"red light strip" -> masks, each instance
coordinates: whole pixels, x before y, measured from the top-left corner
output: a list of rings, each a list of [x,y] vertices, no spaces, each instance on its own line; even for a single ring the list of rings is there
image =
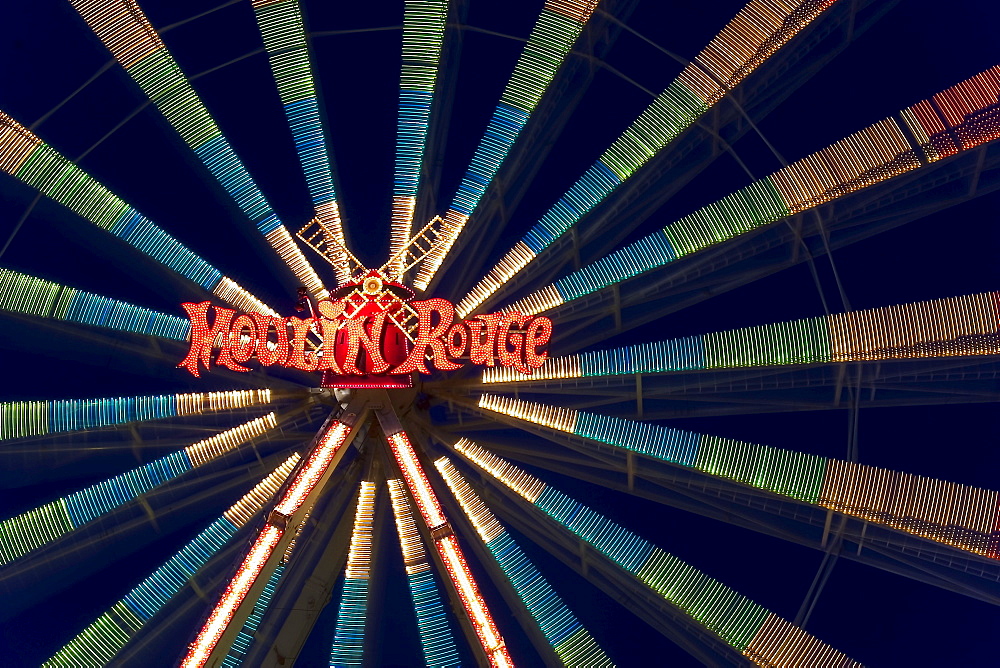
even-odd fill
[[[298,509],[326,471],[335,454],[343,444],[350,432],[350,428],[343,423],[335,422],[333,427],[327,430],[317,447],[313,451],[302,470],[298,474],[275,510],[283,515],[290,516]]]
[[[509,668],[514,665],[508,653],[503,639],[498,630],[464,558],[463,554],[454,535],[450,533],[440,537],[433,536],[434,530],[447,525],[447,520],[405,433],[399,432],[388,437],[391,448],[403,474],[405,480],[434,539],[435,546],[443,561],[469,619],[479,638],[491,666]]]
[[[203,627],[182,663],[182,668],[201,668],[205,664],[236,611],[257,578],[282,536],[283,530],[275,526],[268,525],[260,534],[235,576],[227,587],[220,601]]]
[[[400,432],[390,437],[393,447],[394,455],[399,463],[405,479],[417,503],[418,509],[430,529],[446,524],[447,520],[443,513],[436,497],[426,478],[410,442],[404,432]]]
[[[268,523],[258,536],[243,563],[231,581],[192,645],[181,665],[182,668],[201,668],[208,660],[246,595],[257,579],[284,533],[284,529]],[[351,427],[335,420],[324,433],[305,464],[297,474],[275,511],[287,517],[292,515],[299,509],[325,473],[337,452],[346,440],[351,431]]]

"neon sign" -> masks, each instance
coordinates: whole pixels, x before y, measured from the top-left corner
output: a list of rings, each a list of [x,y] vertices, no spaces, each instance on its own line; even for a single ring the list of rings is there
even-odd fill
[[[527,316],[515,311],[480,315],[464,320],[455,320],[455,305],[442,298],[412,301],[413,292],[401,284],[387,281],[376,272],[370,272],[362,281],[341,287],[327,300],[317,302],[310,318],[280,317],[257,313],[242,313],[207,302],[182,304],[191,322],[190,350],[179,365],[199,378],[201,367],[208,368],[213,364],[243,373],[252,369],[244,365],[254,357],[261,366],[281,366],[322,373],[324,387],[411,387],[413,372],[430,374],[430,367],[444,372],[461,368],[466,361],[476,365],[509,367],[529,375],[546,360],[552,332],[552,320],[541,316]]]

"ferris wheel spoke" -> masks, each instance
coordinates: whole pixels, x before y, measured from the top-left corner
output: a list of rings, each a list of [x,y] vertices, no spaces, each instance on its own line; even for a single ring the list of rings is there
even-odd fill
[[[72,431],[86,430],[158,419],[178,417],[270,404],[272,400],[271,389],[259,390],[234,390],[217,392],[106,398],[0,402],[0,441],[4,440]]]
[[[401,550],[407,575],[407,580],[415,614],[425,663],[430,666],[459,664],[459,656],[453,633],[445,613],[440,591],[432,573],[432,565],[428,558],[403,481],[399,479],[389,479],[388,486]]]
[[[335,471],[336,480],[316,502],[295,529],[296,534],[282,555],[277,566],[254,602],[254,592],[248,594],[247,604],[252,610],[233,640],[223,665],[261,665],[276,654],[288,656],[299,654],[305,638],[302,630],[312,627],[332,596],[336,586],[341,565],[347,558],[353,526],[353,508],[357,497],[355,483],[363,479],[370,468],[371,457],[361,455]],[[364,440],[366,429],[363,425],[356,439]],[[182,633],[190,633],[190,621]],[[328,649],[324,660],[329,661]],[[217,589],[223,589],[224,581]]]
[[[109,663],[133,637],[142,632],[147,624],[201,569],[213,557],[255,516],[274,495],[300,459],[297,454],[293,454],[166,562],[154,571],[128,594],[90,624],[43,665],[49,666],[82,665],[103,665]]]
[[[561,379],[688,372],[698,370],[753,368],[772,368],[781,366],[1000,354],[1000,292],[991,292],[829,315],[655,342],[549,358],[529,377],[501,367],[486,368],[481,383],[528,387],[541,382],[547,390],[557,390]]]
[[[0,111],[0,169],[17,178],[68,208],[92,224],[114,235],[168,268],[233,305],[248,311],[278,315],[266,305],[138,212],[91,176],[62,155],[8,115]]]
[[[667,147],[683,132],[780,48],[837,0],[803,0],[791,3],[751,2],[737,15],[654,101],[535,225],[458,304],[457,311],[464,317],[492,299],[494,295],[549,246],[573,227],[652,158]]]
[[[375,511],[376,481],[368,479],[361,481],[355,509],[355,516],[347,562],[344,582],[338,609],[335,634],[330,656],[330,666],[361,666],[363,659],[367,622],[369,584],[372,556],[373,527]]]
[[[513,589],[520,605],[525,606],[542,636],[542,642],[536,642],[536,647],[543,646],[538,652],[548,663],[559,662],[566,666],[612,666],[612,662],[593,638],[521,549],[449,459],[442,456],[434,462],[489,554],[499,566],[503,576]]]
[[[189,321],[179,317],[165,314],[124,302],[6,269],[0,267],[0,310],[48,319],[78,323],[180,341],[186,340],[190,332]]]
[[[125,70],[175,129],[286,264],[301,283],[317,298],[325,298],[329,293],[236,154],[195,91],[135,1],[117,0],[111,5],[100,0],[71,0],[74,7]]]
[[[591,548],[595,554],[612,562],[629,576],[626,586],[633,590],[641,584],[656,592],[680,612],[695,620],[712,634],[716,643],[721,642],[756,663],[767,665],[861,665],[843,654],[739,593],[592,510],[585,505],[466,439],[462,439],[452,447],[487,475],[482,477],[500,489],[514,493],[529,504],[534,515],[548,518]]]
[[[530,34],[519,60],[468,167],[457,192],[444,217],[440,233],[417,272],[414,284],[419,289],[424,290],[429,287],[452,247],[467,224],[536,107],[569,53],[600,0],[546,0],[544,7]],[[402,248],[406,240],[404,235],[397,243],[397,250]],[[400,176],[397,172],[396,182],[399,189]]]
[[[715,245],[889,179],[998,138],[992,123],[981,117],[1000,102],[1000,65],[901,111],[898,118],[886,119],[850,136],[666,227],[633,243],[515,302],[511,308],[529,314],[543,312],[609,287]],[[950,113],[934,111],[947,105]]]
[[[259,28],[262,34],[272,71],[315,209],[316,219],[326,235],[338,243],[331,245],[332,261],[340,284],[351,279],[347,255],[343,250],[347,246],[337,199],[331,161],[321,121],[312,65],[299,0],[254,0],[253,5]]]
[[[437,83],[449,5],[448,0],[405,0],[402,50],[402,69],[400,83],[389,257],[396,260],[398,272],[402,269],[403,253],[410,239],[412,223],[424,168],[425,151]]]
[[[674,467],[662,461],[645,458],[624,450],[610,451],[593,442],[540,428],[518,432],[517,438],[501,442],[495,435],[487,441],[477,438],[476,442],[500,455],[547,470],[638,497],[825,553],[831,551],[844,558],[995,605],[1000,605],[1000,589],[996,585],[1000,572],[1000,561],[968,552],[960,552],[945,544],[930,541],[852,516],[786,499],[733,482]],[[561,445],[560,453],[531,441],[533,436]],[[437,439],[444,443],[456,440],[458,434],[441,435]]]
[[[274,412],[188,446],[171,454],[4,521],[0,525],[0,534],[4,538],[0,547],[0,566],[10,564],[31,552],[68,534],[123,505],[130,503],[140,496],[213,460],[260,436],[277,425]]]
[[[770,493],[820,507],[951,546],[961,551],[1000,560],[1000,495],[995,491],[829,458],[612,417],[485,394],[480,400],[481,408],[596,442],[607,444],[679,466],[754,487]]]

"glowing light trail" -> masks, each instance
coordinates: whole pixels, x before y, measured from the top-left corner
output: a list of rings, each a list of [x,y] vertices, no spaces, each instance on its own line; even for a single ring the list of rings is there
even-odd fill
[[[43,665],[54,668],[75,665],[105,665],[110,663],[132,637],[138,634],[169,600],[178,593],[206,562],[231,540],[274,495],[300,459],[296,453],[283,463],[178,552],[108,610],[82,631]]]
[[[447,458],[443,457],[434,462],[476,530],[560,659],[567,668],[578,666],[612,666],[612,662],[535,567],[464,478]]]
[[[761,666],[817,665],[850,667],[862,665],[747,598],[587,507],[466,439],[461,439],[453,448],[487,472],[502,470],[507,474],[496,479],[508,487],[510,477],[521,481],[519,487],[531,489],[532,493],[524,498],[559,524],[589,544],[617,565],[718,636],[724,642]]]
[[[118,61],[238,205],[309,292],[318,298],[326,298],[328,292],[218,127],[196,92],[158,35],[134,0],[71,0],[72,5]]]
[[[1000,558],[1000,492],[830,458],[650,424],[486,394],[480,398],[480,407],[554,429],[734,481],[809,504],[824,507],[991,558]]]
[[[1000,292],[991,292],[843,313],[603,350],[593,351],[549,359],[529,377],[498,366],[483,371],[483,383],[527,383],[555,379],[707,369],[877,360],[1000,354]]]
[[[469,570],[463,554],[414,451],[405,433],[400,431],[392,434],[387,434],[390,446],[410,491],[416,501],[418,509],[433,537],[435,545],[453,583],[467,615],[480,641],[491,666],[513,666],[504,642],[481,595],[477,584]]]
[[[626,130],[540,220],[459,303],[458,310],[463,317],[472,312],[526,266],[541,252],[566,232],[654,156],[660,152],[770,56],[837,0],[752,0],[738,14]]]
[[[928,137],[927,142],[913,146],[896,118],[885,119],[746,187],[572,273],[514,303],[511,308],[526,314],[540,313],[636,276],[745,233],[921,167],[920,154],[930,162],[948,152],[952,154],[971,149],[1000,137],[1000,124],[982,112],[1000,103],[1000,65],[934,96],[933,100],[950,100],[965,113],[959,118],[952,117],[945,132],[939,132],[930,124],[914,126],[922,116],[904,110],[901,114],[916,137]],[[952,133],[961,140],[958,146],[949,142]],[[924,101],[908,109],[923,109]]]
[[[420,290],[426,289],[464,228],[552,80],[598,4],[598,0],[546,0],[544,7],[529,36],[528,40],[509,81],[444,218],[440,233],[418,270],[414,284]]]

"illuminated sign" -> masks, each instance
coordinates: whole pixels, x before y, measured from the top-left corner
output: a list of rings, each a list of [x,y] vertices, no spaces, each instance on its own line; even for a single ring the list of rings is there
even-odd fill
[[[339,288],[332,298],[317,303],[311,317],[278,317],[257,313],[247,314],[206,302],[182,304],[191,321],[190,350],[180,365],[198,378],[201,367],[210,368],[212,363],[235,371],[250,372],[245,364],[255,357],[260,366],[281,366],[323,373],[323,387],[410,387],[412,372],[431,374],[427,364],[440,371],[457,370],[467,361],[477,365],[511,367],[526,375],[543,365],[552,332],[552,321],[542,316],[526,316],[514,311],[482,315],[456,321],[454,304],[441,298],[411,301],[412,292],[403,285],[386,281],[373,271],[360,282]]]

